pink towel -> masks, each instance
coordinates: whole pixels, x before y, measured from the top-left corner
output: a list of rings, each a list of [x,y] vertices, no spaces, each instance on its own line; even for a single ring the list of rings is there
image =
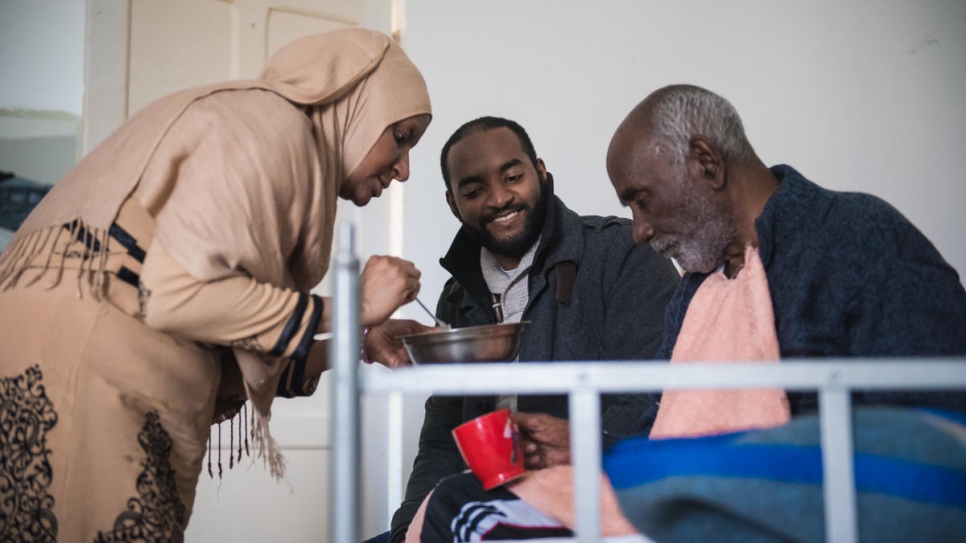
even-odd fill
[[[671,357],[671,364],[696,362],[709,363],[751,362],[778,363],[780,355],[775,328],[773,309],[765,272],[756,249],[748,246],[745,253],[745,264],[734,279],[729,279],[721,272],[712,273],[698,289],[689,306]],[[790,419],[787,397],[783,389],[756,389],[752,390],[669,390],[664,392],[650,438],[691,437],[782,425]]]

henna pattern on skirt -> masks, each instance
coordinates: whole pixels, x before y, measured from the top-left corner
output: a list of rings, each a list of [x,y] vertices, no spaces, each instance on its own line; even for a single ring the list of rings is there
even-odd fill
[[[43,376],[38,366],[32,366],[23,375],[0,378],[0,541],[13,541],[27,543],[56,541],[58,530],[57,520],[53,512],[54,498],[48,492],[53,476],[48,457],[51,452],[47,445],[47,434],[57,423],[57,415],[42,383]]]
[[[112,531],[99,533],[95,543],[136,542],[154,543],[169,542],[183,542],[188,510],[181,501],[177,493],[175,473],[170,464],[172,441],[169,435],[160,424],[158,412],[147,412],[146,422],[137,439],[147,456],[142,462],[143,472],[137,477],[136,486],[139,496],[130,498],[127,503],[127,510],[118,515]]]

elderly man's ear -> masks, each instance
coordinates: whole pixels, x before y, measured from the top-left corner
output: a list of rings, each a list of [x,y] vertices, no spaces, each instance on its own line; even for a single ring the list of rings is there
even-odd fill
[[[690,143],[690,152],[688,164],[692,178],[706,180],[714,190],[719,190],[725,186],[725,164],[719,148],[702,136],[695,136]]]

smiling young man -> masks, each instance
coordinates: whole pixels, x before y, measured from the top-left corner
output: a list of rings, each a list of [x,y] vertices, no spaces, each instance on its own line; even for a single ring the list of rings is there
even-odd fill
[[[548,174],[542,159],[529,157],[530,150],[525,148],[521,138],[509,126],[475,132],[470,131],[445,150],[447,155],[445,167],[447,182],[446,200],[452,212],[462,222],[464,232],[499,264],[504,272],[516,270],[522,258],[535,250],[547,212]]]
[[[456,327],[528,320],[519,361],[650,359],[660,343],[664,310],[680,277],[671,262],[649,248],[634,245],[629,220],[611,217],[579,216],[553,194],[553,179],[522,126],[510,120],[485,116],[462,125],[442,147],[441,167],[446,187],[446,202],[462,225],[441,265],[452,274],[439,298],[437,316]],[[449,432],[460,423],[503,406],[519,411],[567,417],[567,398],[551,396],[432,397],[428,400],[418,453],[403,505],[394,516],[391,541],[402,541],[419,504],[441,479],[467,469]],[[638,421],[645,399],[639,395],[604,396],[601,407],[605,442],[647,430]]]

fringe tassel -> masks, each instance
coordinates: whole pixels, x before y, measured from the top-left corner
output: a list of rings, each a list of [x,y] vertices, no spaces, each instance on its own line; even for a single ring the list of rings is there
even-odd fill
[[[230,434],[229,457],[229,469],[233,469],[234,461],[234,417],[229,421],[230,427]]]
[[[43,267],[38,272],[34,277],[25,284],[26,288],[37,282],[44,274],[49,267],[53,256],[53,251],[49,251]],[[63,230],[62,228],[48,228],[46,231],[46,237],[39,247],[43,248],[46,247],[52,235],[54,236],[53,245],[51,246],[56,246],[57,241],[58,241]],[[53,235],[55,231],[57,235]]]
[[[21,276],[28,268],[29,264],[32,260],[34,255],[38,253],[38,245],[40,238],[39,232],[35,232],[24,239],[18,258],[22,259],[21,264],[15,267],[11,274],[10,281],[11,284],[16,284]]]
[[[247,403],[245,402],[235,416],[228,420],[230,427],[230,442],[228,451],[229,457],[229,470],[233,469],[236,463],[240,465],[243,455],[243,449],[245,455],[251,457],[248,441],[248,429],[249,425]],[[207,457],[207,469],[210,479],[214,479],[213,460],[213,443],[215,439],[213,433],[209,435]],[[218,456],[217,463],[219,479],[223,478],[221,421],[217,425]],[[238,426],[238,436],[237,459],[235,455],[234,437],[235,433],[234,428],[236,417]]]
[[[102,246],[101,257],[98,268],[98,283],[95,287],[95,292],[97,292],[99,297],[106,297],[108,288],[107,281],[108,274],[107,271],[108,259],[110,255],[110,230],[104,230],[102,233]]]
[[[83,251],[77,275],[76,292],[78,299],[83,299],[83,282],[85,265],[88,264],[89,253],[86,247]],[[76,236],[72,236],[72,240],[76,238]]]
[[[245,452],[246,456],[251,456],[249,448],[249,420],[247,412],[247,403],[243,404],[243,409],[244,413],[243,418],[245,425]]]
[[[221,451],[222,447],[221,436],[221,424],[219,421],[218,426],[218,462],[217,462],[219,478],[221,481],[223,474],[223,468],[221,458]]]
[[[236,461],[240,464],[242,457],[242,452],[243,426],[245,422],[245,418],[243,414],[240,414],[239,419],[239,437],[237,455],[237,459]]]
[[[102,289],[105,283],[103,271],[106,267],[107,257],[109,256],[108,247],[108,243],[109,231],[100,230],[92,233],[95,247],[100,247],[100,250],[91,253],[91,259],[88,274],[88,285],[91,290],[94,299],[99,301],[103,299],[106,292],[102,293]]]
[[[83,298],[83,288],[85,281],[87,286],[95,300],[100,300],[100,293],[94,289],[95,281],[95,276],[97,272],[94,267],[95,260],[100,260],[100,253],[106,253],[107,249],[106,245],[100,245],[103,231],[99,229],[92,230],[82,223],[78,228],[82,239],[77,241],[81,244],[82,255],[77,279],[78,297]]]
[[[210,479],[213,480],[213,474],[211,458],[212,458],[212,452],[211,448],[212,444],[212,440],[209,431],[208,450],[207,466]]]
[[[37,282],[50,268],[55,267],[57,272],[45,287],[50,290],[60,284],[69,257],[76,258],[79,252],[80,261],[77,267],[77,296],[82,297],[85,280],[95,299],[102,299],[107,293],[108,260],[111,254],[108,248],[110,241],[110,229],[91,228],[79,219],[67,224],[48,227],[28,234],[6,248],[0,255],[0,288],[5,291],[17,286],[27,270],[35,268],[37,273],[23,284],[29,286]],[[38,257],[43,258],[43,264],[36,267]]]
[[[2,269],[0,269],[0,281],[7,282],[5,290],[13,286],[14,281],[8,280],[15,275],[19,275],[19,271],[24,267],[24,263],[19,261],[24,257],[26,250],[27,242],[32,235],[24,239],[18,241],[12,246],[8,246],[2,255],[4,263]]]
[[[252,438],[257,450],[257,457],[263,459],[264,464],[268,467],[271,474],[275,479],[280,480],[284,478],[285,470],[285,463],[284,458],[277,443],[270,433],[267,419],[253,409],[255,413],[252,432]]]
[[[47,289],[53,289],[59,284],[62,278],[65,267],[67,252],[66,250],[61,252],[61,257],[57,267],[57,274],[47,285]],[[72,224],[68,231],[69,241],[67,242],[68,246],[71,244],[76,232],[75,225]]]

